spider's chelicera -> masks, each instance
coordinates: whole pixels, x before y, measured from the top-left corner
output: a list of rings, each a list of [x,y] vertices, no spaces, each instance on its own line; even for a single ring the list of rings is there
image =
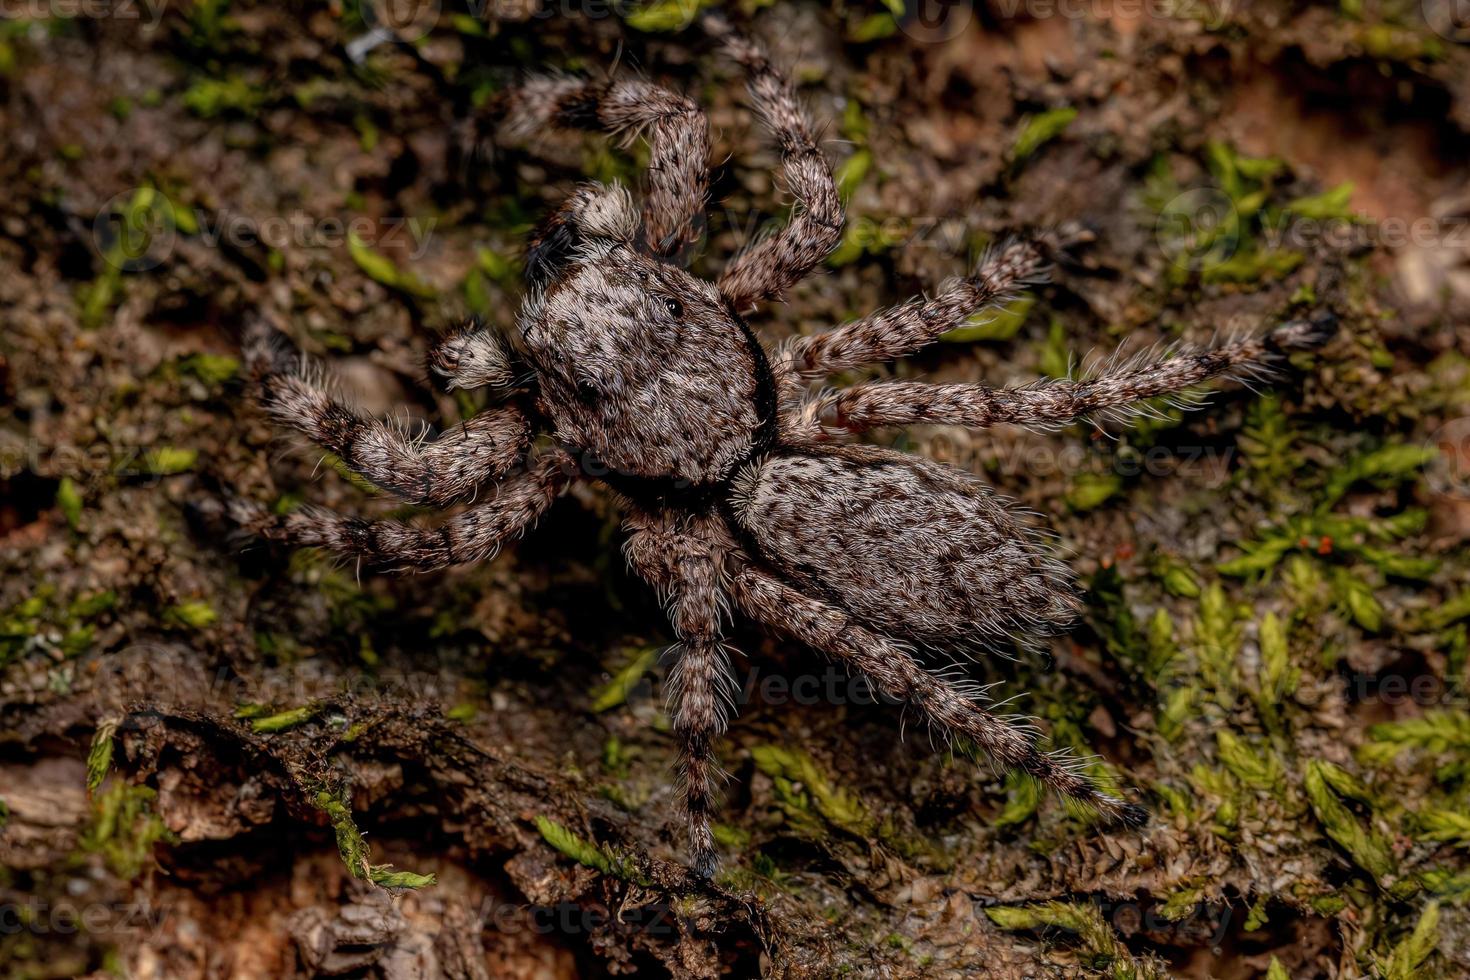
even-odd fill
[[[264,325],[251,327],[244,344],[260,402],[277,422],[302,431],[376,486],[414,503],[437,506],[476,499],[434,528],[393,520],[368,522],[308,506],[281,517],[237,500],[237,518],[268,537],[332,550],[378,567],[428,569],[484,560],[534,523],[574,480],[598,478],[621,497],[627,513],[626,555],[633,569],[664,594],[679,643],[669,681],[671,714],[679,745],[692,868],[708,877],[717,864],[710,824],[714,739],[723,731],[735,694],[723,634],[731,608],[858,671],[885,697],[913,707],[943,734],[967,737],[993,760],[1128,825],[1146,820],[1143,808],[1100,791],[1071,759],[1038,749],[1038,732],[1019,718],[995,714],[981,689],[925,667],[924,651],[994,648],[1066,628],[1078,609],[1072,578],[1015,506],[965,472],[922,458],[841,439],[877,427],[926,423],[1053,426],[1186,390],[1213,376],[1251,371],[1283,351],[1317,346],[1334,331],[1331,316],[1283,324],[1262,337],[1130,362],[1090,378],[999,389],[979,385],[877,380],[834,392],[814,386],[834,373],[901,358],[1044,276],[1055,236],[1015,240],[988,253],[971,276],[949,283],[931,299],[910,301],[825,332],[797,337],[768,353],[741,316],[807,276],[839,244],[844,215],[834,181],[789,83],[754,43],[725,31],[724,48],[743,67],[754,108],[779,142],[783,173],[797,203],[787,227],[734,258],[714,284],[694,277],[676,263],[697,237],[707,197],[710,144],[705,116],[693,102],[645,81],[534,80],[512,97],[509,124],[526,132],[553,125],[646,135],[652,153],[642,210],[620,186],[584,185],[542,226],[527,256],[528,293],[512,340],[475,324],[436,345],[429,366],[452,386],[495,386],[502,402],[431,441],[361,415],[331,396]],[[549,430],[557,447],[530,453],[536,430]]]

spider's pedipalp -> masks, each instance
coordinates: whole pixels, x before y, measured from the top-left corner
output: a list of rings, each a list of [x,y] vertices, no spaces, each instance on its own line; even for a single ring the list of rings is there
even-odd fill
[[[856,433],[878,427],[933,423],[983,427],[1004,423],[1044,428],[1060,428],[1088,415],[1109,414],[1130,417],[1158,412],[1147,400],[1163,398],[1176,408],[1197,408],[1205,396],[1194,387],[1217,376],[1237,379],[1268,376],[1272,361],[1285,351],[1310,349],[1327,342],[1335,331],[1335,319],[1329,314],[1311,321],[1299,320],[1284,324],[1262,337],[1241,340],[1208,349],[1175,345],[1161,354],[1150,353],[1120,361],[1115,357],[1093,377],[1076,380],[1046,381],[1015,388],[996,389],[982,384],[934,384],[900,381],[874,382],[823,395],[815,408],[805,409],[805,416],[817,416],[825,426]]]
[[[736,694],[727,651],[720,635],[727,602],[723,581],[724,550],[728,545],[728,534],[714,517],[681,518],[669,513],[653,515],[635,511],[626,524],[631,532],[624,549],[632,567],[659,592],[667,594],[671,621],[679,641],[668,683],[669,712],[679,743],[681,775],[693,870],[705,878],[712,877],[718,865],[710,823],[716,767],[711,743],[724,731]]]
[[[746,564],[735,571],[731,589],[738,606],[751,618],[852,666],[866,676],[883,695],[914,706],[940,731],[969,738],[996,764],[1028,774],[1065,797],[1132,827],[1147,820],[1147,810],[1101,791],[1075,764],[1038,748],[1035,730],[994,714],[972,694],[927,671],[904,648],[856,623],[844,610],[805,595],[772,575]]]
[[[642,79],[626,79],[607,83],[571,77],[544,76],[531,79],[511,96],[507,126],[512,135],[529,138],[550,125],[579,129],[602,129],[629,140],[646,136],[650,147],[647,193],[642,211],[646,243],[655,253],[669,258],[687,252],[701,236],[708,193],[710,141],[704,110],[689,99]]]
[[[487,326],[480,317],[471,317],[464,325],[448,333],[432,346],[427,357],[427,366],[433,380],[446,391],[484,387],[507,389],[515,387],[518,382],[516,362],[508,341],[499,331]]]
[[[575,468],[572,459],[557,451],[540,458],[529,471],[499,483],[493,498],[452,515],[435,528],[394,520],[371,521],[344,516],[322,507],[308,506],[279,516],[258,504],[235,497],[229,508],[236,522],[259,536],[297,546],[322,548],[346,558],[357,559],[373,568],[424,571],[487,560],[495,555],[505,541],[528,530],[570,483]]]
[[[294,429],[339,458],[349,468],[382,489],[409,502],[430,506],[443,506],[471,495],[486,482],[499,478],[524,463],[531,432],[524,410],[513,404],[498,406],[471,418],[431,440],[406,432],[403,426],[364,416],[333,396],[312,375],[314,370],[298,355],[292,355],[283,338],[261,320],[247,328],[242,349],[258,403],[276,423]]]
[[[709,31],[722,39],[725,51],[743,68],[756,113],[776,137],[780,149],[783,174],[797,204],[786,227],[735,257],[720,276],[718,286],[737,310],[745,310],[765,299],[778,298],[784,291],[807,276],[841,243],[845,215],[831,170],[812,136],[812,129],[788,78],[770,62],[762,46],[731,31],[721,17],[709,16],[704,20]]]

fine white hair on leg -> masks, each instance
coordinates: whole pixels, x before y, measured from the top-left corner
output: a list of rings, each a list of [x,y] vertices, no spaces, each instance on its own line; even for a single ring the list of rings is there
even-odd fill
[[[530,439],[530,424],[521,408],[513,404],[498,406],[462,422],[431,440],[422,433],[410,433],[400,421],[386,421],[364,416],[330,393],[317,370],[285,347],[284,342],[271,328],[260,322],[248,328],[243,348],[256,400],[275,423],[299,432],[340,459],[344,465],[378,487],[406,501],[427,506],[442,506],[473,495],[483,484],[499,478],[524,464]]]

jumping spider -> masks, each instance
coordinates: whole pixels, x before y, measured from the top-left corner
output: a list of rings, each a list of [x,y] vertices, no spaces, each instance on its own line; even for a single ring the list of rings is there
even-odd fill
[[[413,503],[440,507],[494,490],[433,528],[392,520],[367,522],[309,506],[281,517],[237,501],[237,516],[257,533],[296,544],[322,547],[376,566],[425,570],[485,560],[533,524],[574,480],[598,479],[618,495],[627,515],[626,556],[632,568],[664,595],[679,643],[669,685],[670,712],[679,747],[692,868],[709,877],[718,862],[710,827],[714,739],[723,732],[735,693],[723,633],[731,607],[863,674],[882,695],[912,706],[942,733],[969,738],[993,760],[1127,825],[1144,823],[1144,808],[1101,792],[1070,759],[1038,749],[1038,733],[1021,719],[995,714],[981,690],[925,668],[916,649],[986,649],[1066,628],[1079,606],[1069,570],[1052,556],[1017,507],[967,473],[929,460],[835,438],[884,426],[936,423],[981,427],[1002,423],[1051,427],[1188,389],[1213,376],[1252,371],[1284,351],[1316,347],[1333,333],[1331,316],[1283,324],[1265,335],[1209,349],[1184,349],[1111,368],[1092,378],[996,389],[982,385],[875,380],[835,392],[812,387],[831,374],[908,356],[984,308],[994,308],[1044,276],[1056,236],[1011,241],[985,255],[972,276],[950,282],[932,299],[917,299],[767,351],[741,315],[808,276],[840,244],[844,215],[833,177],[787,79],[757,45],[726,30],[723,47],[744,70],[754,108],[779,143],[784,176],[798,202],[786,228],[733,258],[714,284],[691,276],[672,258],[693,242],[706,203],[710,142],[704,113],[689,100],[640,79],[598,83],[563,77],[534,80],[511,99],[509,123],[527,131],[552,125],[647,136],[652,162],[641,214],[619,185],[583,184],[543,227],[528,248],[526,296],[513,339],[473,324],[436,345],[429,364],[451,387],[498,387],[504,401],[429,442],[359,414],[324,391],[263,325],[249,329],[245,346],[259,401],[275,421],[304,433],[380,488]],[[551,431],[557,448],[531,453],[533,432]]]

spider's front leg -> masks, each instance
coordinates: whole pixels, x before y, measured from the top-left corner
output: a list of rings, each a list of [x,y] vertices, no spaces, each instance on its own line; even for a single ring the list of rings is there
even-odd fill
[[[714,777],[717,771],[711,744],[724,730],[734,699],[734,683],[720,629],[727,609],[722,581],[725,552],[730,545],[728,531],[715,517],[679,515],[667,513],[656,515],[636,513],[627,521],[631,532],[625,551],[632,567],[665,597],[679,645],[669,681],[669,702],[674,731],[678,737],[692,869],[704,878],[712,877],[718,864],[710,823]]]
[[[424,571],[487,560],[497,554],[503,543],[532,526],[576,476],[575,460],[559,450],[541,457],[526,472],[499,482],[492,498],[453,515],[434,528],[396,520],[371,521],[345,516],[320,507],[306,506],[285,515],[277,515],[258,504],[237,498],[230,501],[230,512],[238,524],[257,535],[299,546],[323,548],[378,568]]]
[[[578,129],[603,129],[630,140],[646,135],[650,146],[648,186],[643,209],[644,232],[649,247],[660,256],[675,256],[697,242],[701,232],[709,186],[708,165],[710,141],[706,116],[694,101],[638,78],[607,83],[568,77],[537,77],[511,95],[506,128],[513,134],[525,139],[550,126]]]
[[[1329,341],[1338,326],[1334,315],[1326,311],[1310,320],[1296,320],[1283,324],[1266,335],[1210,348],[1180,348],[1147,363],[1126,365],[1085,380],[1043,382],[1022,387],[997,389],[981,384],[928,384],[920,382],[886,381],[861,384],[819,397],[803,414],[817,418],[824,426],[855,433],[878,427],[931,423],[983,427],[1004,423],[1042,427],[1059,427],[1096,412],[1128,411],[1146,399],[1179,395],[1212,378],[1261,371],[1274,358],[1294,350],[1311,350]]]
[[[1075,761],[1039,750],[1036,733],[1030,726],[986,711],[979,693],[927,672],[903,646],[856,623],[844,610],[807,596],[776,577],[747,564],[736,571],[730,588],[738,607],[750,617],[858,670],[884,695],[916,707],[943,732],[967,737],[999,765],[1026,773],[1057,792],[1131,827],[1142,825],[1148,817],[1146,809],[1104,793],[1076,768]]]
[[[410,503],[441,507],[476,492],[484,484],[505,475],[524,462],[530,439],[530,425],[523,411],[514,404],[501,405],[465,421],[431,441],[414,438],[393,425],[364,416],[329,394],[324,386],[313,379],[302,356],[290,350],[283,338],[261,319],[247,327],[242,347],[257,402],[277,424],[297,430],[342,460],[345,465],[375,485]]]
[[[933,299],[914,299],[821,333],[796,338],[782,346],[773,359],[773,367],[788,393],[799,392],[804,385],[835,373],[904,357],[937,340],[940,335],[963,324],[966,319],[982,309],[1010,301],[1023,286],[1044,281],[1050,264],[1045,254],[1062,244],[1055,236],[1044,236],[1031,240],[1013,240],[985,254],[972,275],[947,283]]]
[[[720,289],[737,310],[746,310],[765,299],[778,297],[788,288],[803,279],[840,244],[845,217],[831,169],[812,137],[811,126],[787,77],[773,66],[760,45],[733,32],[718,14],[706,16],[706,28],[722,38],[726,52],[743,67],[755,110],[777,139],[781,153],[782,172],[798,203],[787,226],[734,258],[717,281]]]

